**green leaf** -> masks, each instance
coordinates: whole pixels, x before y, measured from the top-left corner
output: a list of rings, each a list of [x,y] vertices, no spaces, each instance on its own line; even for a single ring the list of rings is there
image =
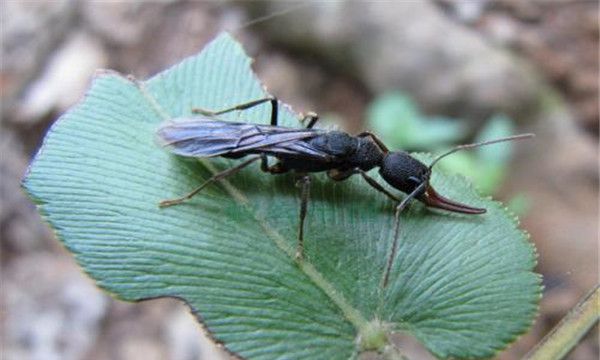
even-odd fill
[[[368,122],[375,133],[382,134],[382,138],[390,148],[405,149],[434,150],[449,143],[459,140],[464,132],[464,124],[458,120],[439,117],[427,117],[423,115],[412,99],[398,92],[392,92],[379,96],[369,107],[367,113]]]
[[[480,198],[461,178],[435,173],[431,182],[443,195],[489,210],[484,216],[464,216],[428,210],[418,203],[402,215],[402,233],[388,288],[379,287],[392,238],[393,204],[358,178],[335,184],[321,173],[313,177],[306,227],[305,262],[294,261],[298,221],[299,196],[292,174],[271,176],[251,167],[226,180],[209,187],[186,204],[164,209],[157,207],[158,201],[183,195],[216,172],[238,162],[216,158],[201,160],[177,157],[158,147],[153,140],[158,124],[165,119],[191,115],[191,108],[222,109],[267,95],[250,69],[250,60],[230,35],[221,35],[197,55],[142,83],[112,72],[99,73],[84,100],[58,120],[50,130],[23,184],[64,245],[74,254],[83,268],[99,285],[122,299],[132,301],[169,295],[184,300],[211,333],[231,352],[252,359],[345,359],[369,349],[382,350],[389,342],[389,332],[403,331],[413,335],[438,357],[490,357],[528,329],[534,317],[540,293],[540,277],[532,271],[536,261],[534,248],[499,203]],[[271,110],[267,105],[228,115],[224,118],[267,124]],[[297,117],[287,107],[280,107],[281,124],[300,127]]]

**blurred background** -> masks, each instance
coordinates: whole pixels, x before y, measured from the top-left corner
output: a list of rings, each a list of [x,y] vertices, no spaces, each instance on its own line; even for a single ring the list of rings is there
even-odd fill
[[[255,60],[254,68],[271,93],[300,112],[315,111],[353,133],[366,127],[383,136],[390,147],[419,151],[439,151],[455,144],[532,131],[538,136],[532,141],[453,155],[439,165],[469,176],[481,192],[504,201],[519,218],[539,251],[538,273],[543,274],[545,287],[540,314],[529,332],[499,356],[503,359],[521,358],[598,280],[598,161],[599,111],[598,96],[599,48],[598,1],[575,0],[446,0],[387,2],[199,1],[170,0],[153,2],[23,1],[0,2],[2,63],[0,85],[2,99],[0,133],[0,227],[2,359],[205,359],[230,358],[206,339],[186,306],[175,300],[164,299],[132,304],[116,301],[100,291],[62,247],[20,189],[19,182],[51,123],[82,97],[97,68],[109,68],[144,79],[197,52],[221,30],[231,31]],[[569,355],[569,359],[598,359],[597,328]],[[405,345],[416,360],[431,358],[422,348]]]

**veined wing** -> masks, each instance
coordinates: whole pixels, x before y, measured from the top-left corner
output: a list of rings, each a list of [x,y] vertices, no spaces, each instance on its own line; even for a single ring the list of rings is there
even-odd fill
[[[223,121],[201,116],[190,118],[183,118],[164,122],[157,131],[158,142],[177,155],[197,157],[210,157],[246,153],[256,151],[263,151],[270,154],[298,154],[315,156],[321,158],[330,158],[328,154],[312,147],[304,141],[322,133],[318,130],[308,129],[299,129],[239,122]]]

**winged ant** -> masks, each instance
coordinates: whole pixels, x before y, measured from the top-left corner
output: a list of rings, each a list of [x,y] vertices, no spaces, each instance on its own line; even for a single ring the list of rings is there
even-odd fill
[[[309,196],[310,180],[309,173],[326,171],[329,178],[340,182],[358,173],[372,187],[397,203],[394,224],[394,239],[387,259],[382,285],[387,286],[390,272],[397,249],[401,213],[413,198],[430,207],[463,214],[484,214],[486,209],[473,207],[444,197],[435,191],[429,182],[433,166],[443,158],[457,151],[502,142],[530,138],[534,134],[523,134],[482,142],[457,146],[436,158],[427,166],[404,151],[390,151],[378,137],[367,131],[354,136],[340,131],[328,131],[312,128],[318,120],[317,114],[311,113],[302,120],[308,124],[305,128],[293,128],[278,126],[278,100],[274,97],[266,97],[219,111],[193,110],[197,116],[164,122],[157,131],[159,142],[173,153],[181,156],[207,158],[220,156],[225,158],[236,159],[250,155],[254,156],[235,166],[214,175],[188,194],[180,198],[161,201],[160,207],[172,206],[191,198],[211,183],[228,177],[257,161],[261,162],[260,170],[273,174],[281,174],[293,170],[298,174],[301,192],[296,259],[301,260],[303,256],[304,226]],[[271,117],[269,125],[219,120],[217,116],[228,112],[245,110],[267,102],[271,103]],[[378,166],[381,177],[391,186],[408,195],[401,199],[393,194],[366,172]],[[277,158],[277,163],[269,166],[268,157]]]

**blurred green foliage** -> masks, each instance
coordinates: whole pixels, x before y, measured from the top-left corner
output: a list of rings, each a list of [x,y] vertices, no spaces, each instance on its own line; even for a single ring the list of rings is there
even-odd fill
[[[397,92],[380,95],[369,107],[367,117],[370,126],[378,134],[392,147],[406,149],[422,151],[430,151],[437,150],[445,145],[460,140],[464,133],[465,127],[463,123],[450,118],[438,117],[426,117],[420,110],[411,98]]]
[[[371,103],[367,111],[367,118],[368,126],[383,139],[390,148],[411,151],[422,151],[438,153],[453,146],[464,142],[467,125],[464,120],[437,116],[428,116],[422,113],[415,102],[409,97],[399,92],[390,92],[380,96]],[[513,143],[509,142],[477,148],[472,151],[463,151],[452,155],[440,162],[439,166],[449,171],[459,173],[469,178],[482,194],[489,195],[496,193],[507,176],[508,166],[513,154]],[[504,115],[495,115],[490,118],[476,135],[473,141],[477,142],[509,136],[515,133],[515,129],[512,119]],[[513,211],[521,213],[527,209],[527,198],[521,195],[508,203],[516,206],[510,206]]]

